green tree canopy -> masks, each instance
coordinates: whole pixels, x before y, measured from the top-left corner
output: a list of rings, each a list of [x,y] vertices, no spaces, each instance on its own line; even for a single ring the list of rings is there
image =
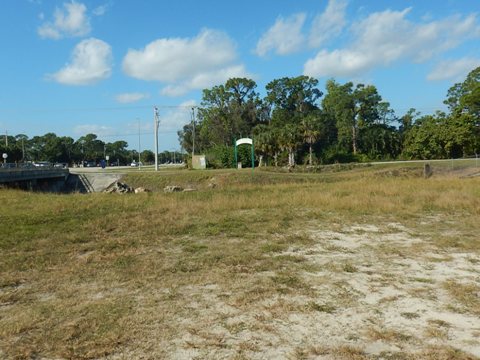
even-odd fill
[[[359,144],[359,131],[375,124],[391,122],[394,117],[393,111],[390,108],[388,103],[383,102],[375,86],[371,85],[357,84],[355,87],[352,82],[348,82],[342,85],[333,80],[329,80],[326,85],[327,93],[322,102],[323,109],[328,117],[334,119],[337,129],[339,147],[346,151],[352,151],[355,155],[361,147]]]
[[[228,80],[224,85],[220,85],[203,91],[201,106],[199,109],[199,118],[201,122],[199,129],[200,137],[206,146],[221,145],[231,145],[234,138],[250,135],[252,128],[260,122],[262,117],[262,102],[258,94],[255,90],[257,85],[253,80],[244,78],[234,78]],[[186,131],[183,137],[183,143],[192,136],[186,136]],[[189,148],[188,144],[185,144],[185,148]]]
[[[457,83],[448,90],[447,98],[444,102],[449,108],[452,113],[466,113],[471,114],[480,119],[480,67],[478,67],[469,73],[466,79],[461,83]]]

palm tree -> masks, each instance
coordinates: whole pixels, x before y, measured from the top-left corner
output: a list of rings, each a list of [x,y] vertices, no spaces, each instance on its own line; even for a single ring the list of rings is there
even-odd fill
[[[317,141],[321,133],[318,124],[318,118],[316,114],[312,113],[303,118],[301,124],[301,128],[303,136],[304,141],[309,145],[309,165],[311,166],[313,162],[312,159],[313,148],[313,144]]]
[[[263,158],[268,155],[270,148],[271,136],[271,132],[268,126],[264,124],[260,124],[253,129],[253,133],[254,139],[255,149],[259,154],[259,167],[263,166]]]
[[[298,145],[299,141],[299,136],[298,127],[294,124],[289,123],[280,129],[278,138],[279,144],[281,149],[288,151],[288,163],[289,167],[295,166],[295,151]]]
[[[279,153],[281,150],[280,138],[281,134],[280,129],[274,127],[270,130],[269,149],[269,153],[272,154],[274,161],[274,166],[278,168],[278,157]]]

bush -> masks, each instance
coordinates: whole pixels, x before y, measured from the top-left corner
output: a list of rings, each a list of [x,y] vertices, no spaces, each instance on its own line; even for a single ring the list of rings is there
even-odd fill
[[[211,148],[206,152],[206,156],[207,166],[214,169],[225,168],[229,168],[236,167],[234,155],[234,147],[232,146],[218,145]],[[241,146],[237,148],[238,152],[238,161],[241,162],[243,167],[251,167],[251,151],[250,146]]]
[[[211,148],[207,151],[205,155],[206,155],[207,167],[216,169],[232,167],[234,162],[233,158],[234,156],[233,152],[233,148],[226,146],[218,145]]]
[[[307,165],[309,165],[309,162],[310,156],[308,152],[306,153],[304,153],[302,159],[302,164]],[[316,154],[314,152],[312,155],[312,165],[317,165],[319,162],[319,160]]]
[[[321,157],[322,161],[322,163],[326,164],[341,163],[345,163],[358,162],[359,158],[353,154],[351,153],[345,152],[344,150],[340,150],[334,147],[330,147],[323,152]]]

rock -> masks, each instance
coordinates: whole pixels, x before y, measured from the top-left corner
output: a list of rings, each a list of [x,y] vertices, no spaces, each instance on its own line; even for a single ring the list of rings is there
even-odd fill
[[[193,188],[186,188],[182,190],[184,191],[182,192],[190,192],[197,191],[197,189]]]
[[[149,192],[151,191],[147,189],[142,187],[137,187],[139,188],[135,188],[135,191],[134,189],[135,194]]]
[[[433,172],[429,163],[425,163],[424,166],[424,178],[430,178],[432,176]]]
[[[109,193],[130,193],[134,191],[133,189],[126,184],[122,183],[117,181],[118,182],[113,183],[110,187],[105,190],[104,192]]]
[[[210,178],[208,183],[207,186],[209,189],[213,189],[217,187],[218,183],[217,179],[215,177],[211,177],[213,178]]]
[[[183,191],[183,188],[179,186],[171,185],[170,186],[166,186],[163,190],[164,190],[164,193],[168,193],[179,192]]]

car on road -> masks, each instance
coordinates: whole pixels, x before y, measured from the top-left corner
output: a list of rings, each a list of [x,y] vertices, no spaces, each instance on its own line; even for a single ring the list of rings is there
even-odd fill
[[[143,163],[141,162],[137,162],[133,161],[130,165],[132,167],[136,167],[143,166]]]
[[[38,162],[33,162],[33,165],[36,167],[50,167],[53,165],[50,162],[46,161],[36,161]]]

